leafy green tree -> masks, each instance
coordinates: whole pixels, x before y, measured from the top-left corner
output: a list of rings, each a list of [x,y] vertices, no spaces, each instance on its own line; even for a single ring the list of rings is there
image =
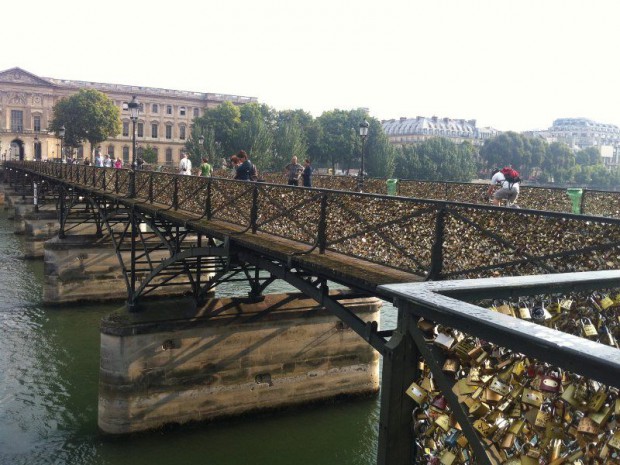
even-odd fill
[[[147,146],[142,152],[142,157],[146,163],[152,164],[156,164],[158,162],[157,153],[157,152],[152,146],[148,145]]]
[[[526,136],[510,131],[486,140],[480,150],[480,157],[485,163],[487,168],[500,168],[504,166],[511,165],[517,169],[530,163],[531,159],[528,150],[529,142]]]
[[[303,161],[307,155],[307,148],[306,135],[300,123],[296,118],[291,118],[293,119],[281,121],[278,125],[275,136],[274,143],[273,169],[283,168],[289,161],[292,155],[297,156],[299,160]]]
[[[209,156],[214,159],[219,158],[227,158],[237,151],[235,143],[235,133],[241,124],[241,113],[239,108],[230,102],[226,101],[214,108],[207,109],[201,117],[194,119],[193,134],[198,135],[203,134],[207,145],[207,137],[212,137],[209,143],[211,146]]]
[[[234,142],[237,150],[245,150],[252,161],[255,164],[262,170],[273,166],[273,157],[274,131],[276,124],[276,114],[274,110],[266,105],[260,105],[256,103],[252,103],[243,106],[241,109],[241,123],[234,132]]]
[[[360,109],[347,111],[338,109],[325,112],[317,119],[321,128],[320,132],[319,147],[319,161],[324,164],[330,166],[335,170],[336,164],[340,164],[344,170],[358,167],[361,153],[361,143],[359,135],[359,124],[363,121],[369,119],[365,111]],[[369,130],[369,139],[372,137]]]
[[[64,125],[65,131],[64,144],[69,147],[78,148],[85,140],[91,144],[90,153],[93,154],[93,149],[108,138],[118,135],[121,131],[120,111],[113,101],[102,92],[92,89],[81,89],[76,94],[64,98],[57,102],[53,109],[53,115],[48,128],[58,135],[60,128]]]
[[[601,164],[602,162],[599,149],[596,147],[589,147],[584,149],[580,150],[575,153],[575,160],[578,165],[584,165],[584,166]]]
[[[456,144],[447,138],[437,137],[412,145],[403,146],[399,151],[396,164],[396,176],[400,178],[409,179],[447,181],[470,181],[475,176],[476,168],[475,158],[476,152],[475,148],[469,143]]]
[[[387,178],[392,176],[395,169],[396,149],[389,141],[383,130],[381,123],[376,118],[367,118],[370,125],[368,139],[365,145],[365,170],[369,176]]]

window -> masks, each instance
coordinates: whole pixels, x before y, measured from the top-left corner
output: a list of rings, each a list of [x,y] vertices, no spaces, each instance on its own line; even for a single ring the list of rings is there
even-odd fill
[[[23,111],[19,110],[11,110],[11,131],[14,132],[23,132]]]
[[[141,103],[140,102],[139,107],[138,109],[139,113],[143,113],[144,111],[144,105],[145,104]]]
[[[155,155],[155,159],[158,160],[159,158],[159,149],[157,147],[153,147],[153,154]]]
[[[40,132],[41,130],[41,117],[39,116],[34,116],[33,119],[33,130],[36,132]]]
[[[200,116],[200,109],[197,107],[196,106],[193,110],[193,115],[195,118]]]
[[[180,116],[186,116],[186,108],[184,107],[180,107],[179,112]]]
[[[166,110],[166,114],[171,115],[172,115],[172,107],[171,105],[167,105]]]
[[[137,126],[137,137],[144,137],[144,124],[142,123],[138,123]]]
[[[157,138],[158,136],[158,125],[155,123],[153,123],[151,129],[152,134],[151,135],[152,138]]]
[[[158,104],[152,104],[152,113],[158,113],[159,109],[158,106]]]
[[[109,145],[107,149],[107,153],[112,157],[114,156],[114,147],[113,145]]]
[[[123,122],[122,131],[122,136],[126,136],[125,137],[129,136],[129,122]]]
[[[167,148],[165,152],[165,156],[166,160],[164,161],[168,162],[172,162],[172,150],[171,148]]]
[[[143,156],[144,149],[143,151],[143,149],[140,145],[137,149],[137,156]]]
[[[129,162],[129,147],[127,146],[123,146],[122,152],[123,160],[124,164],[130,163]]]
[[[186,137],[186,127],[184,126],[180,126],[179,129],[179,138],[181,139],[185,139]]]
[[[166,139],[172,139],[172,125],[166,125],[165,131],[165,135]]]

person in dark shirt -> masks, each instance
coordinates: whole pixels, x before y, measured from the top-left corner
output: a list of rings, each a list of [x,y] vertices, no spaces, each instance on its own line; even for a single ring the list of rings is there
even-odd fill
[[[237,157],[240,163],[236,170],[236,174],[235,179],[240,180],[249,181],[253,170],[253,166],[251,162],[248,158],[246,153],[244,150],[240,150],[237,154]]]
[[[303,186],[306,187],[312,187],[312,176],[313,168],[311,167],[311,163],[309,159],[306,159],[304,163],[304,168],[302,174],[303,182]]]

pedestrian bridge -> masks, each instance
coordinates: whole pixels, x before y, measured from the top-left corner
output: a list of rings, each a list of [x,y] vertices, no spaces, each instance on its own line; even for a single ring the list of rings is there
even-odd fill
[[[181,282],[198,303],[219,283],[240,278],[250,282],[252,298],[259,300],[264,290],[276,279],[283,279],[331,311],[391,362],[384,364],[379,463],[408,464],[413,449],[410,430],[411,406],[401,399],[416,370],[417,344],[425,358],[438,357],[421,346],[426,343],[411,325],[411,318],[400,318],[396,330],[380,331],[376,322],[365,322],[339,302],[339,297],[329,293],[329,281],[344,285],[359,295],[408,302],[408,293],[397,286],[424,281],[554,274],[620,268],[620,219],[524,209],[520,210],[464,203],[333,190],[179,175],[147,171],[132,171],[38,162],[7,162],[5,177],[25,195],[33,195],[35,204],[55,202],[59,213],[60,238],[70,233],[76,223],[92,223],[100,235],[109,234],[124,269],[129,311],[139,312],[142,300],[164,285]],[[562,359],[563,343],[541,332],[523,346],[526,355],[556,362]],[[620,364],[616,353],[570,339],[572,346],[580,348],[589,364],[594,359],[608,369],[603,381],[613,380]],[[486,322],[464,314],[454,320],[457,329],[466,329],[501,345],[489,327],[498,328],[509,320]],[[400,306],[402,315],[422,316],[448,324],[446,315],[431,299]],[[512,350],[521,347],[519,340],[532,331],[531,323],[515,319],[510,324],[513,331],[498,333]],[[463,427],[480,463],[494,463],[489,451],[470,426]],[[441,381],[442,391],[449,386],[436,362],[431,364],[434,376]],[[620,282],[616,273],[604,279],[607,286]],[[573,276],[564,280],[564,290],[580,279]],[[553,287],[554,277],[545,277],[545,286]],[[493,285],[487,279],[484,284],[487,297]],[[467,422],[466,413],[460,412],[459,423]],[[520,277],[507,286],[519,287]],[[597,280],[589,278],[587,285],[592,288]],[[449,311],[456,315],[461,311],[453,306]],[[527,285],[521,293],[532,292]]]

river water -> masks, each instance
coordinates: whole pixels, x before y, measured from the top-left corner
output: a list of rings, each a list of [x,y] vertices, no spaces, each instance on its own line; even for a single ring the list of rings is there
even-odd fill
[[[212,465],[250,464],[255,465],[308,465],[313,464],[370,465],[375,463],[378,431],[378,397],[299,409],[205,425],[196,425],[171,431],[150,433],[119,439],[100,435],[97,428],[97,408],[99,349],[99,320],[107,313],[117,308],[119,304],[93,305],[65,308],[42,308],[41,301],[43,270],[42,260],[26,261],[20,259],[21,238],[13,233],[13,226],[5,211],[0,209],[0,465],[28,464],[117,465],[199,464]],[[388,305],[382,312],[383,322],[394,321],[394,309]],[[241,295],[246,290],[221,288],[220,293]],[[289,290],[281,282],[271,292]]]

